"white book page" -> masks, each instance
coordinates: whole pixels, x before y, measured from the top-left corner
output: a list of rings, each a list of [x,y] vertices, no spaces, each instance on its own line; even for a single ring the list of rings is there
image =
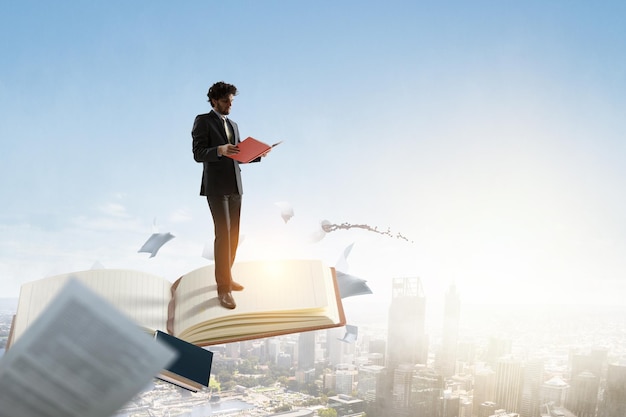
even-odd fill
[[[130,319],[78,281],[72,279],[61,290],[58,296],[0,360],[0,417],[36,416],[41,417],[104,417],[112,415],[144,388],[149,381],[174,358],[175,354],[170,348],[157,342],[142,330]]]
[[[154,330],[164,330],[167,317],[167,309],[170,296],[171,283],[163,278],[150,274],[138,271],[114,269],[104,269],[100,270],[89,270],[54,276],[24,284],[21,288],[14,328],[14,340],[18,340],[20,336],[48,305],[71,277],[81,282],[111,303],[118,309],[140,324],[144,328]]]
[[[309,314],[321,313],[334,304],[332,275],[329,268],[317,260],[279,260],[275,261],[256,261],[235,263],[232,269],[233,279],[246,287],[244,291],[232,293],[238,308],[229,311],[219,305],[213,267],[212,265],[198,269],[184,276],[176,292],[176,303],[174,331],[178,334],[198,323],[223,317],[234,319],[248,317],[258,318],[264,313],[279,315],[305,316]]]

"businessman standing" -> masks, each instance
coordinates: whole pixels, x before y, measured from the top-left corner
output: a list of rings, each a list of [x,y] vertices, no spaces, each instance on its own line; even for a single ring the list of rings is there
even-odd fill
[[[215,237],[214,244],[215,272],[219,302],[225,308],[234,309],[236,304],[231,291],[242,291],[244,287],[232,279],[231,268],[234,262],[239,239],[240,216],[243,191],[239,163],[229,157],[240,152],[236,145],[241,141],[237,124],[228,118],[234,97],[237,93],[237,89],[234,85],[218,81],[210,87],[207,95],[213,111],[196,116],[192,131],[194,160],[203,164],[203,171],[200,195],[206,196],[213,220]],[[259,157],[252,162],[260,161]]]

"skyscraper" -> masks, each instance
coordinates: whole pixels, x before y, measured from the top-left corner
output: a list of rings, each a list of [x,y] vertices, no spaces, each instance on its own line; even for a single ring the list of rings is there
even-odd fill
[[[535,417],[540,415],[541,395],[541,388],[543,383],[544,363],[542,359],[533,359],[526,362],[523,368],[523,377],[521,397],[520,410],[519,412],[521,417]]]
[[[441,375],[445,378],[453,376],[456,370],[457,351],[460,317],[460,298],[455,285],[451,285],[446,294],[445,301],[443,323],[442,342],[440,350],[437,356],[436,368]]]
[[[497,405],[496,403],[491,401],[487,401],[480,404],[479,404],[477,417],[487,417],[491,416],[495,413],[497,409]]]
[[[353,390],[358,374],[357,369],[352,365],[339,365],[335,371],[335,391],[337,394],[352,395]]]
[[[491,336],[493,337],[490,337],[485,359],[486,363],[490,365],[494,370],[496,364],[500,358],[510,355],[512,350],[512,341],[509,339],[500,338]],[[498,313],[494,311],[494,315]]]
[[[481,416],[481,405],[488,402],[494,404],[493,409],[495,409],[495,372],[489,367],[476,369],[474,376],[473,402],[472,413],[472,417]]]
[[[335,366],[344,363],[351,363],[354,361],[355,343],[343,341],[346,330],[343,328],[331,328],[326,331],[326,351],[327,359],[331,366]]]
[[[522,369],[521,362],[511,357],[501,357],[496,363],[496,368],[495,401],[499,409],[504,409],[508,412],[519,412],[522,377]]]
[[[595,417],[598,403],[599,377],[588,371],[583,371],[572,379],[570,389],[567,396],[566,408],[578,417]]]
[[[425,299],[420,278],[414,277],[412,278],[394,278],[392,282],[392,299],[389,311],[388,322],[387,355],[387,366],[391,371],[401,364],[427,364],[428,342],[425,332]]]
[[[595,349],[587,353],[572,353],[570,357],[570,379],[573,380],[576,376],[585,371],[589,372],[601,379],[605,372],[608,351],[605,349]]]
[[[411,416],[420,417],[433,417],[440,416],[444,417],[444,410],[448,409],[453,413],[455,408],[458,413],[458,395],[454,402],[450,393],[444,399],[443,392],[443,378],[438,373],[431,369],[424,367],[417,369],[414,373],[411,383],[410,410]],[[444,404],[449,407],[444,407]]]
[[[386,362],[386,356],[385,358],[386,350],[386,344],[387,346],[386,340],[380,339],[373,339],[375,340],[370,340],[368,346],[368,350],[370,354],[379,354],[381,361],[376,364],[383,366]]]
[[[300,333],[298,339],[298,356],[297,360],[298,366],[298,370],[307,371],[314,368],[315,362],[315,340],[316,332],[314,331]]]
[[[595,417],[598,404],[598,399],[599,391],[606,367],[608,350],[604,349],[594,349],[587,353],[576,352],[571,354],[570,379],[570,387],[566,400],[566,408],[581,417]]]
[[[414,366],[406,363],[398,366],[393,370],[393,377],[391,399],[391,404],[392,410],[390,410],[389,415],[395,417],[408,417],[410,414],[410,406],[412,383],[414,368]]]
[[[392,298],[389,310],[386,364],[388,380],[386,388],[388,403],[392,405],[393,409],[389,416],[408,416],[413,372],[415,364],[427,364],[428,348],[428,342],[425,332],[425,299],[420,279],[416,277],[411,278],[393,278],[392,283]]]
[[[374,402],[379,400],[382,395],[382,388],[384,383],[385,367],[378,365],[363,365],[359,368],[358,377],[359,378],[358,385],[358,390],[359,396],[369,402]]]
[[[448,390],[444,390],[442,396],[438,405],[439,409],[437,415],[444,417],[458,417],[460,414],[461,404],[460,397]]]
[[[604,396],[599,415],[601,417],[622,417],[626,416],[626,365],[616,364],[610,364],[608,366],[606,382],[606,387],[604,391]]]
[[[543,383],[541,390],[541,396],[540,400],[541,404],[551,404],[556,407],[560,407],[563,406],[569,386],[560,376],[554,376],[549,380]]]

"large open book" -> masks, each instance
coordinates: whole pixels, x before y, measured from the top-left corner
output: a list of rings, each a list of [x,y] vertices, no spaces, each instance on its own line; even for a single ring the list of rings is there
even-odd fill
[[[18,339],[29,326],[40,314],[70,277],[81,281],[147,330],[160,330],[193,344],[203,346],[326,328],[343,326],[346,322],[334,269],[326,266],[319,260],[279,260],[236,263],[232,269],[234,279],[245,286],[245,290],[233,293],[237,303],[237,309],[229,310],[221,307],[218,300],[213,265],[202,267],[186,274],[173,283],[162,277],[138,271],[113,269],[91,270],[59,275],[27,283],[21,287],[17,311],[9,338],[9,344]]]

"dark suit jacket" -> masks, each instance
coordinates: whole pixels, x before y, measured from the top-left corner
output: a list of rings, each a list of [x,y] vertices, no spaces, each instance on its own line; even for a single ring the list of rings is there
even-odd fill
[[[227,156],[217,157],[217,147],[228,143],[222,119],[213,111],[205,114],[198,115],[195,119],[192,131],[193,145],[193,153],[195,161],[203,163],[203,171],[200,195],[204,196],[215,195],[243,194],[239,163]],[[236,123],[229,119],[234,135],[234,145],[240,142],[238,127]]]

